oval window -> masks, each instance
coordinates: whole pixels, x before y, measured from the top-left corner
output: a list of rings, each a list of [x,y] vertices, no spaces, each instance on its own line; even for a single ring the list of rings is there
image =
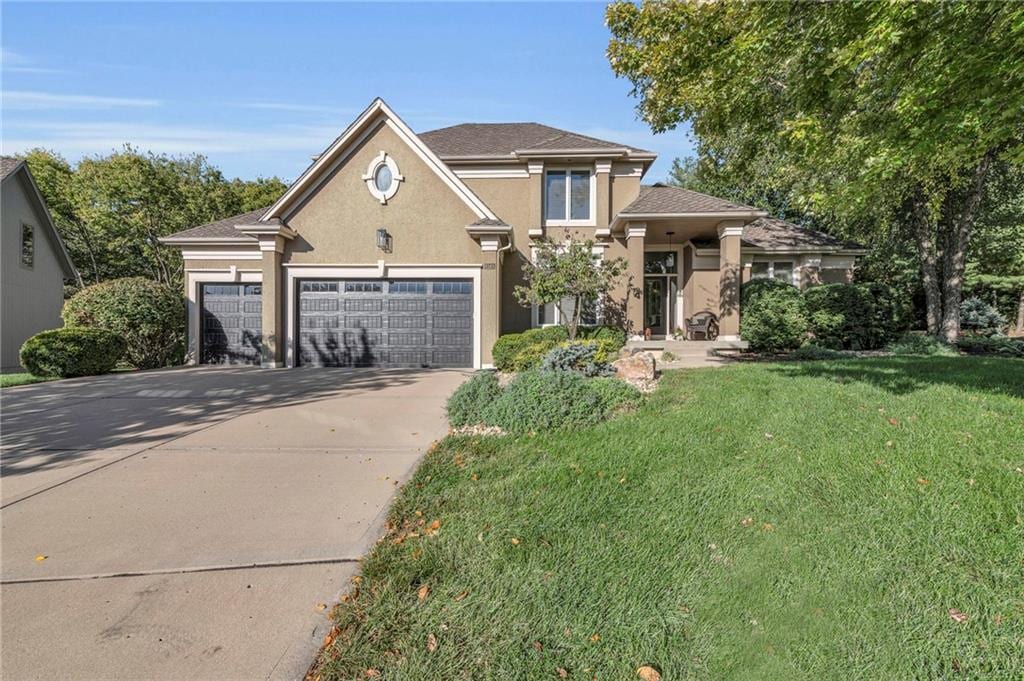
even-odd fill
[[[391,169],[385,164],[381,164],[376,170],[374,174],[374,183],[379,192],[385,193],[391,188],[393,181],[393,175]]]

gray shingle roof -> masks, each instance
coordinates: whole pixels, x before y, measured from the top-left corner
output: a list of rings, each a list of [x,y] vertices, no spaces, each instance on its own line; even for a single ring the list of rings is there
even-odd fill
[[[22,160],[17,158],[6,156],[2,156],[0,159],[0,179],[5,179],[11,173],[21,164]]]
[[[754,211],[759,209],[678,187],[657,184],[641,186],[640,193],[636,199],[619,213],[626,215],[631,214],[655,214]]]
[[[648,154],[652,152],[532,122],[524,123],[466,123],[421,133],[417,136],[439,157],[478,156],[508,157],[518,150],[591,149],[627,149],[631,152]]]
[[[235,226],[239,224],[255,223],[267,210],[269,206],[252,211],[181,231],[164,238],[171,239],[209,239],[244,238],[256,242],[257,240],[238,231]]]
[[[763,217],[745,226],[742,239],[744,244],[769,250],[787,249],[864,250],[863,246],[854,242],[846,241],[825,233],[807,228],[777,218]]]

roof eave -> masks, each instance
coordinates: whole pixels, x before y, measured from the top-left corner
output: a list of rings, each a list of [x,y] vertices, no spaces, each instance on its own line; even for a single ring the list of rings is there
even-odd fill
[[[161,243],[170,246],[205,246],[228,245],[235,246],[242,245],[249,245],[255,248],[258,247],[258,240],[249,237],[175,237],[164,237],[157,239]]]
[[[755,210],[740,210],[736,211],[702,211],[667,213],[618,213],[612,223],[611,227],[614,231],[623,223],[631,221],[702,218],[716,218],[724,220],[733,219],[753,220],[767,215],[765,211]]]

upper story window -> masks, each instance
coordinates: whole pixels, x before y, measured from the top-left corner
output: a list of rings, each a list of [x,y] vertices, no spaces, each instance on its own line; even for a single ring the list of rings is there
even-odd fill
[[[570,169],[553,169],[545,171],[544,202],[544,216],[546,224],[553,225],[593,224],[593,209],[594,199],[593,174],[590,169]]]
[[[23,224],[21,232],[21,264],[26,267],[33,267],[34,263],[34,226]]]
[[[398,166],[394,159],[385,151],[381,151],[377,156],[370,161],[366,172],[362,177],[369,191],[382,204],[386,204],[397,192],[400,184],[405,178],[400,174]]]

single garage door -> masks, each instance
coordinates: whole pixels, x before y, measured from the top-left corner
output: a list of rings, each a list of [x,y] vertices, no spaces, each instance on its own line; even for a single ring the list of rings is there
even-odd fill
[[[215,364],[258,364],[260,360],[262,313],[261,284],[203,284],[201,293],[202,315],[202,326],[200,355],[202,363]]]
[[[300,364],[322,366],[443,367],[473,367],[473,285],[469,280],[305,280],[300,283],[298,313]]]

